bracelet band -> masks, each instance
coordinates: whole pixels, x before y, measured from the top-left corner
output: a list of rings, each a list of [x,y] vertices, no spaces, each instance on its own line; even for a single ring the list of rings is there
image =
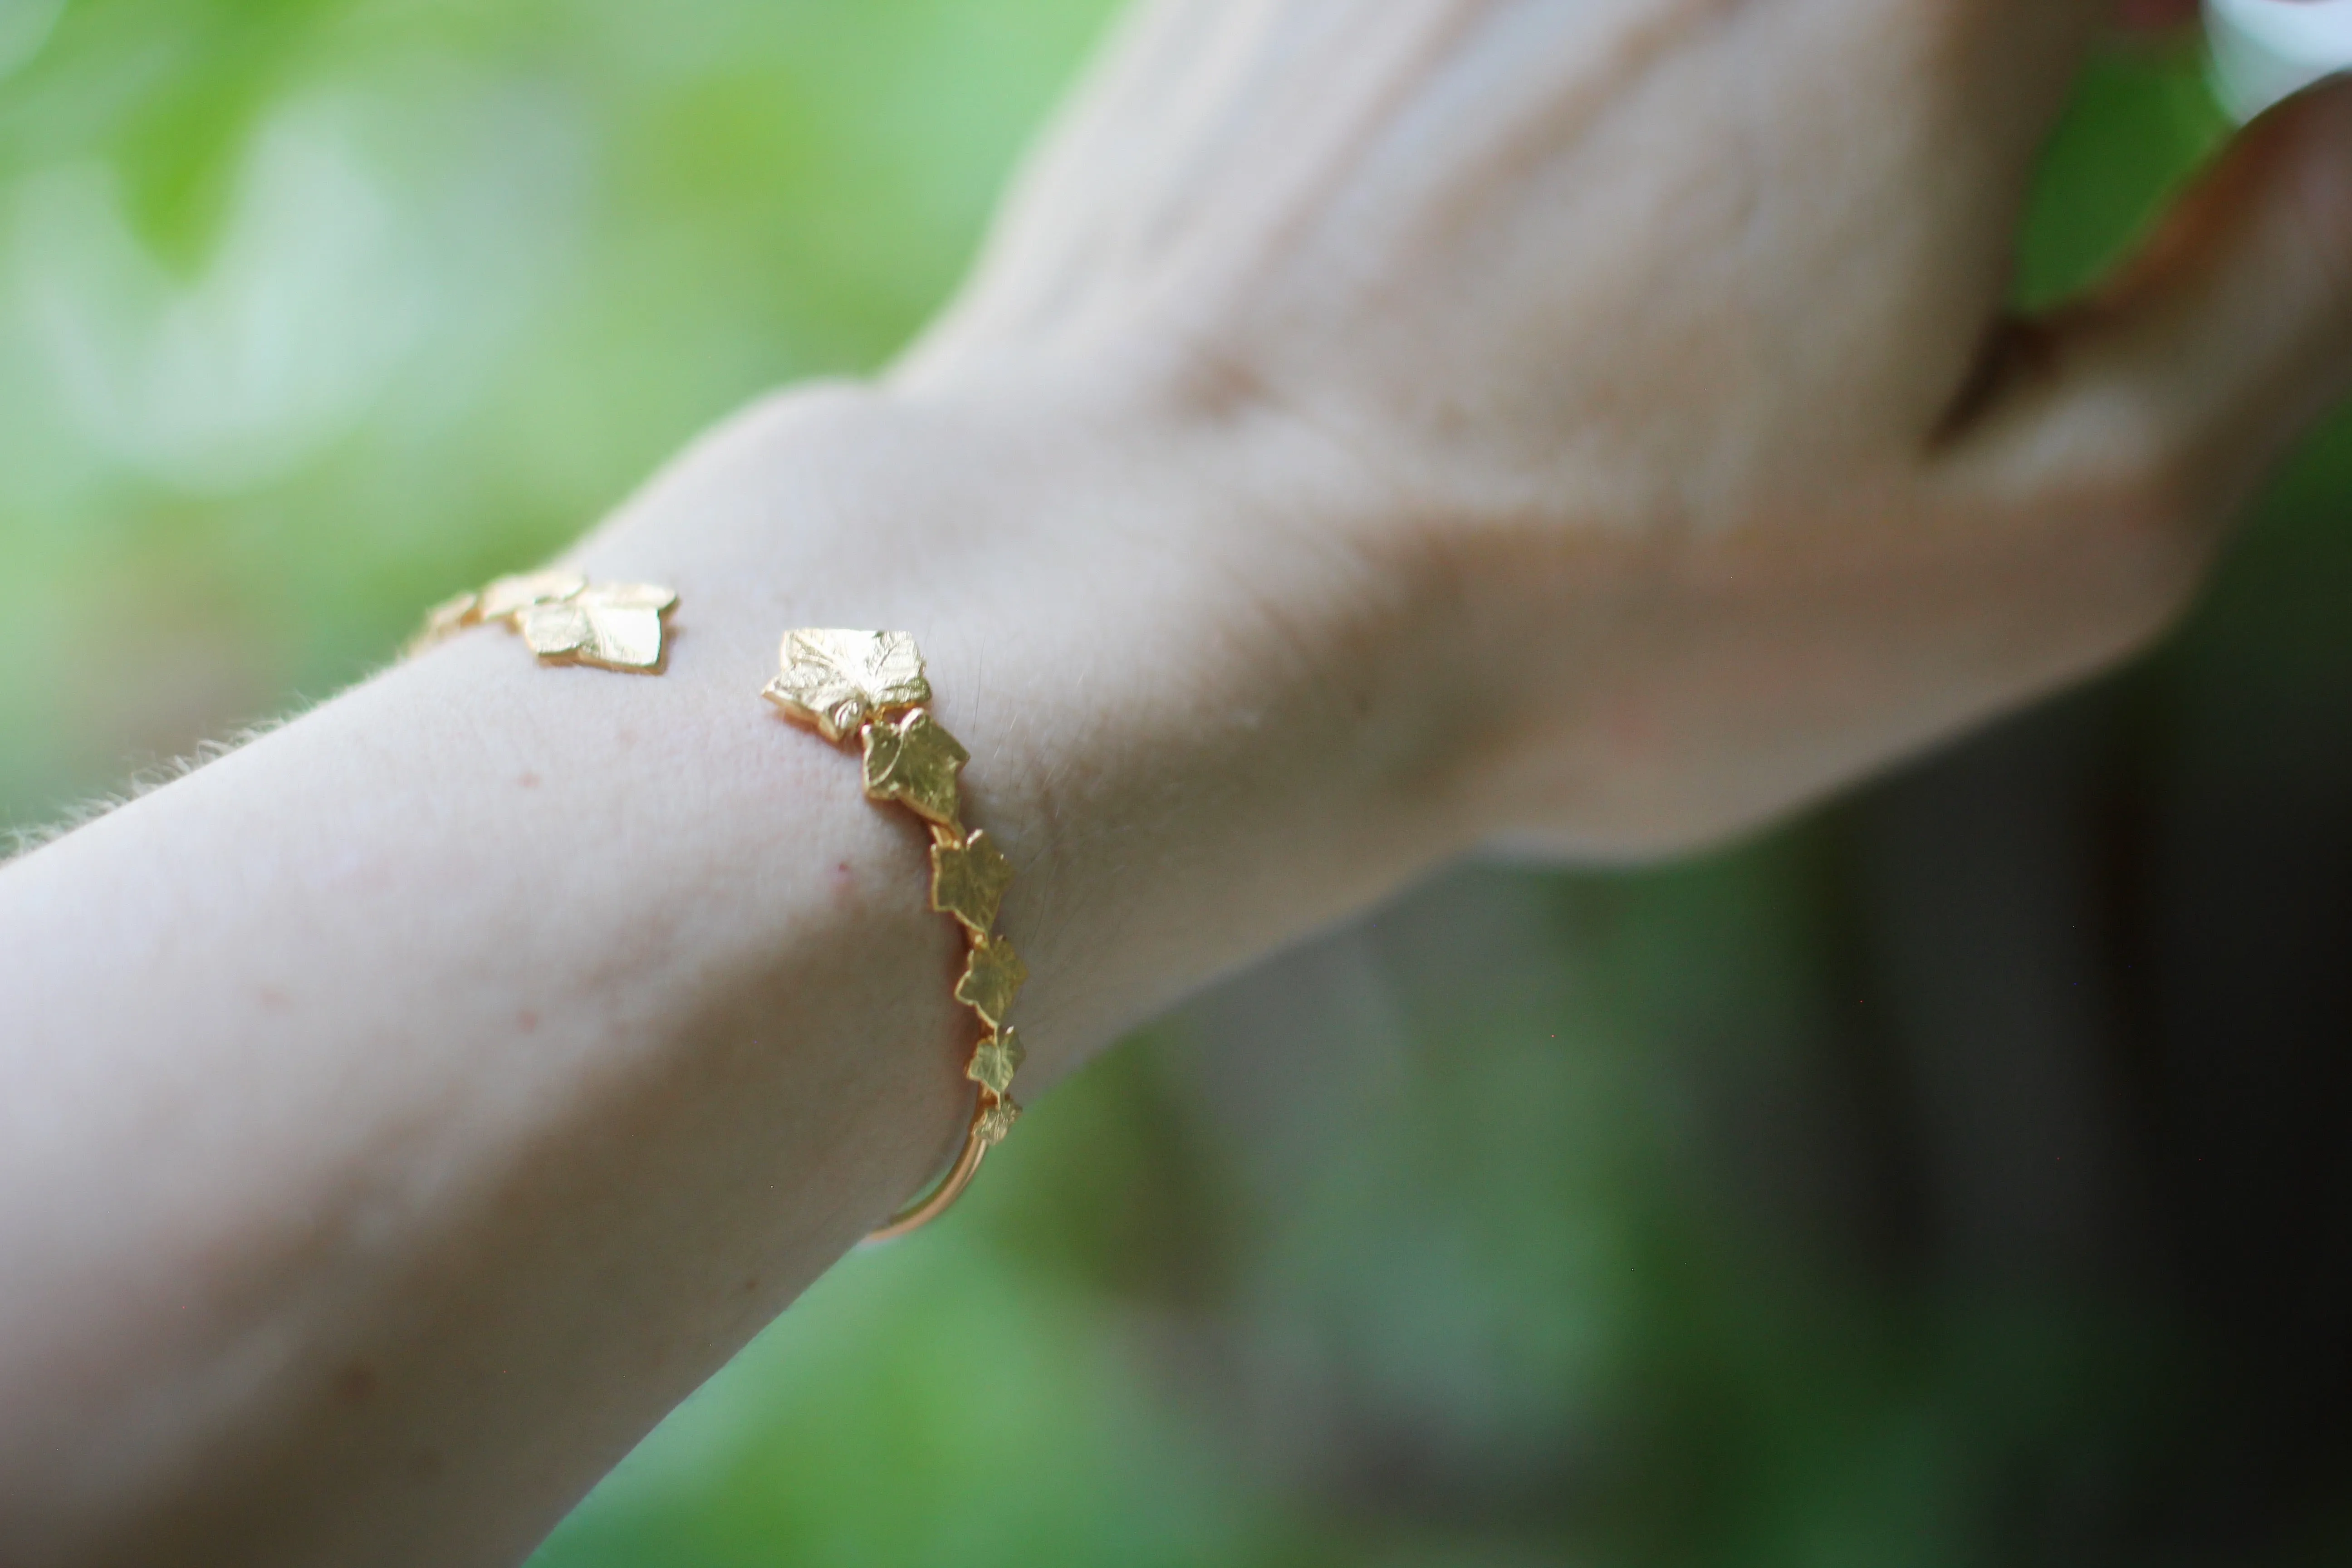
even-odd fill
[[[930,827],[931,908],[954,919],[967,938],[966,963],[952,994],[977,1016],[981,1029],[964,1072],[978,1089],[963,1146],[947,1173],[866,1238],[871,1243],[908,1234],[945,1212],[968,1185],[988,1151],[1003,1139],[1021,1112],[1008,1091],[1024,1052],[1006,1016],[1027,973],[1013,945],[992,929],[1013,868],[984,832],[962,825],[960,773],[970,755],[929,712],[930,689],[915,640],[907,633],[818,628],[793,630],[783,637],[781,673],[762,691],[787,717],[841,746],[855,742],[862,751],[864,791],[870,800],[903,805]]]

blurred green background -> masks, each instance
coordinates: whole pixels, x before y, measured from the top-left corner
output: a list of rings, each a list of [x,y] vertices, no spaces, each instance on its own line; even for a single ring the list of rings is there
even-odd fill
[[[1854,1564],[2352,1562],[2341,1326],[2340,1001],[2350,670],[2341,647],[2352,451],[2339,434],[2298,459],[2195,626],[2158,659],[1755,845],[1642,876],[1472,867],[1184,1009],[1042,1105],[956,1215],[915,1241],[850,1259],[652,1436],[546,1544],[541,1568],[893,1563]],[[1018,149],[1105,20],[1101,0],[0,0],[0,822],[24,830],[237,725],[330,693],[389,657],[425,604],[551,552],[703,425],[778,382],[877,366],[950,288]],[[2047,300],[2093,275],[2223,133],[2186,51],[2103,59],[2053,151],[2022,258],[2023,294]],[[2271,1076],[2213,1079],[2231,1026],[2197,1011],[2208,929],[2239,935],[2273,1010]],[[2241,915],[2303,910],[2285,973]],[[2284,1095],[2311,1121],[2275,1137],[2263,1110]]]

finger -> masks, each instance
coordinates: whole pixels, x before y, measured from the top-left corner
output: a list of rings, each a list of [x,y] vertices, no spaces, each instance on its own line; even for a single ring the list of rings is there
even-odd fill
[[[2100,294],[2037,325],[1957,443],[1963,464],[1990,465],[2014,481],[2137,488],[2140,511],[2172,520],[2190,533],[2215,529],[2301,430],[2352,386],[2352,84],[2337,83],[2290,101],[2250,126],[2173,211],[2139,254]]]

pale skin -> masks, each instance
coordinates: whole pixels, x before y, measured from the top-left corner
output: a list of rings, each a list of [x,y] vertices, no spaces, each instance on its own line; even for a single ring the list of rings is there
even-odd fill
[[[1481,844],[1513,841],[1585,859],[1658,856],[1720,840],[2146,646],[2189,601],[2238,502],[2352,366],[2352,95],[2322,91],[2252,129],[2122,279],[2028,335],[1998,329],[2019,205],[2032,159],[2110,5],[2086,0],[1163,0],[1131,17],[1030,164],[961,300],[877,383],[788,391],[690,449],[567,558],[595,577],[667,583],[683,596],[666,675],[541,668],[504,633],[478,630],[383,674],[249,747],[0,870],[0,1564],[511,1563],[658,1418],[920,1183],[955,1144],[966,1105],[948,927],[922,907],[922,835],[857,795],[856,763],[759,700],[783,629],[804,624],[908,628],[923,642],[944,722],[970,746],[969,806],[1019,868],[1002,925],[1027,954],[1025,1100],[1168,1000]]]

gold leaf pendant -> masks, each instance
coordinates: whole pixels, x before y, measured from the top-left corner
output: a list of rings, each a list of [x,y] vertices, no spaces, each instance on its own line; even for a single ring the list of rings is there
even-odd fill
[[[593,584],[579,574],[558,570],[501,577],[476,594],[461,595],[436,607],[406,651],[411,656],[475,626],[502,621],[520,635],[543,663],[585,665],[633,673],[660,673],[667,657],[665,616],[677,605],[677,594],[664,586],[626,584]]]
[[[782,669],[762,693],[795,719],[814,727],[828,741],[837,743],[856,733],[871,718],[928,702],[931,695],[916,640],[906,632],[808,627],[789,633],[783,640]]]
[[[522,613],[519,627],[528,646],[545,662],[583,664],[625,671],[657,672],[665,657],[663,616],[677,604],[677,595],[667,588],[643,584],[590,584],[568,599],[536,605]]]

